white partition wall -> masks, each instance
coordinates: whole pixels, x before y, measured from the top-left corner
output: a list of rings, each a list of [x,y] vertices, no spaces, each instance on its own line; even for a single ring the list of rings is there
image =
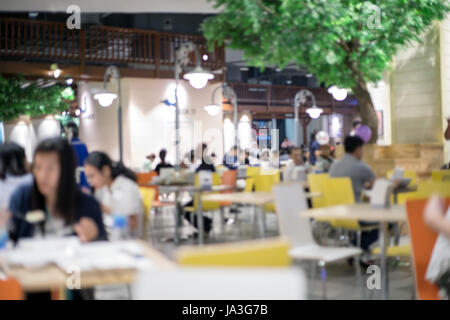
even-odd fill
[[[174,80],[166,79],[122,78],[122,85],[123,129],[124,157],[125,164],[134,168],[140,168],[146,156],[151,153],[157,154],[162,147],[168,150],[167,158],[172,164],[175,160],[175,114],[174,107],[163,102],[173,103],[174,97]],[[188,152],[202,142],[208,143],[210,152],[214,151],[220,160],[223,156],[222,112],[212,117],[202,108],[211,102],[212,91],[221,84],[210,84],[200,90],[192,88],[187,82],[181,80],[179,90],[181,153],[182,157]],[[81,138],[87,145],[90,150],[101,150],[107,152],[114,159],[118,159],[118,143],[117,100],[108,108],[102,108],[92,97],[89,89],[104,86],[98,82],[89,82],[80,86],[79,93],[80,105],[84,103],[86,110],[81,116]],[[113,79],[108,86],[114,93],[116,89]],[[217,104],[221,103],[221,95],[219,91],[216,95]]]

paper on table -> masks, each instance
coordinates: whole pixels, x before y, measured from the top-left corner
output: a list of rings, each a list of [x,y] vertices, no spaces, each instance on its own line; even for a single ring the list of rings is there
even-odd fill
[[[390,196],[392,189],[392,184],[389,180],[385,179],[377,179],[375,182],[373,187],[370,193],[370,202],[371,206],[376,207],[386,208],[389,207],[390,203]]]
[[[114,242],[102,241],[82,244],[74,239],[44,239],[24,241],[18,248],[12,250],[8,250],[6,256],[9,263],[13,265],[22,265],[28,268],[36,268],[45,266],[54,263],[64,270],[74,266],[78,267],[81,271],[119,269],[134,269],[151,266],[152,264],[148,259],[144,258],[144,250],[141,245],[133,241],[120,241]]]

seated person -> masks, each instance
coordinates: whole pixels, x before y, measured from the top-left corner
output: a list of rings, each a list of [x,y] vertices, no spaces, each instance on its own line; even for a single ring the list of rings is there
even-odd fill
[[[425,223],[433,230],[440,233],[436,242],[426,271],[425,278],[429,281],[436,284],[440,289],[440,296],[445,299],[450,299],[450,207],[445,213],[443,201],[437,195],[433,195],[429,200],[425,209],[424,216]]]
[[[106,234],[102,220],[100,206],[94,198],[80,191],[76,184],[75,177],[75,169],[76,165],[73,150],[67,141],[59,138],[43,140],[35,150],[32,167],[33,182],[19,187],[12,195],[9,205],[13,223],[12,238],[15,242],[24,237],[38,237],[39,233],[44,236],[50,235],[55,236],[78,235],[82,242],[97,240],[106,240]],[[45,212],[45,219],[40,225],[31,225],[24,219],[28,211],[39,210]]]
[[[364,141],[360,137],[356,136],[347,136],[344,141],[345,155],[331,165],[329,172],[329,177],[349,177],[351,180],[354,194],[355,202],[360,202],[363,189],[372,187],[375,180],[375,175],[371,168],[362,161]],[[365,232],[362,232],[361,243],[361,248],[366,251],[369,251],[369,246],[378,239],[378,229]],[[375,225],[372,223],[360,222],[360,225],[364,226],[371,225]]]
[[[223,161],[223,165],[229,168],[230,169],[235,169],[237,168],[239,164],[238,153],[238,148],[237,146],[233,146],[225,155]]]
[[[136,176],[131,170],[125,167],[120,163],[113,163],[109,156],[102,152],[93,152],[86,158],[84,167],[88,181],[95,190],[95,197],[100,202],[103,213],[107,215],[116,214],[124,215],[128,217],[128,222],[130,235],[134,237],[139,237],[141,233],[140,227],[142,224],[144,209],[139,188],[136,182]]]
[[[290,149],[290,158],[287,162],[286,166],[286,170],[289,170],[293,168],[298,167],[305,168],[306,172],[310,173],[312,168],[310,164],[306,162],[304,162],[303,153],[300,147],[295,147]]]
[[[331,166],[334,161],[334,159],[331,155],[330,145],[321,145],[319,149],[320,153],[316,161],[316,170],[323,173],[328,173]]]
[[[160,163],[155,167],[154,171],[156,171],[159,176],[160,173],[160,169],[163,168],[173,168],[173,166],[165,160],[167,152],[166,149],[161,149],[159,155],[160,159]]]
[[[32,175],[27,172],[27,166],[24,148],[13,142],[7,142],[0,145],[0,210],[8,208],[10,198],[14,191],[21,185],[26,183],[30,184],[33,180]]]
[[[33,182],[19,187],[12,195],[9,205],[9,210],[12,216],[11,231],[11,238],[16,244],[21,238],[54,237],[60,237],[77,235],[82,242],[87,242],[107,239],[99,204],[94,198],[82,192],[78,187],[75,180],[75,171],[76,165],[74,151],[68,142],[60,138],[54,138],[40,142],[35,151],[32,166]],[[82,290],[70,290],[73,299],[93,299],[93,289],[84,289]],[[25,218],[26,213],[39,209],[43,214],[44,220],[35,224],[30,224]],[[26,299],[51,299],[51,292],[38,292],[27,295]]]
[[[201,146],[202,154],[201,164],[196,168],[196,174],[200,171],[207,171],[216,172],[215,168],[210,158],[207,154],[207,145],[203,143]],[[212,222],[213,222],[211,218],[204,216],[203,219],[203,223],[204,231],[205,235],[208,235],[212,228]],[[185,212],[184,215],[187,220],[193,224],[193,226],[197,228],[197,215],[194,215],[193,221],[190,220],[191,216],[189,212]],[[191,201],[184,206],[186,207],[190,207],[194,205],[194,201]]]

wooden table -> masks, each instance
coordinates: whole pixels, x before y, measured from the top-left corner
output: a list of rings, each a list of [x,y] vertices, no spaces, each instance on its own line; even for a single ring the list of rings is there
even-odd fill
[[[370,207],[372,206],[370,204],[366,204],[358,203],[359,204],[334,206],[307,210],[300,213],[301,217],[320,219],[354,219],[367,222],[378,222],[380,225],[379,232],[380,250],[382,291],[382,299],[388,299],[389,288],[388,277],[388,271],[386,257],[386,253],[388,244],[387,237],[388,222],[402,222],[407,220],[405,207],[401,205],[395,205],[387,209]]]
[[[16,278],[21,285],[24,292],[33,292],[57,290],[62,288],[66,288],[67,281],[71,275],[66,272],[55,265],[50,265],[39,268],[26,268],[22,266],[10,266],[7,275]],[[133,283],[135,279],[136,273],[136,269],[110,269],[112,270],[91,271],[81,272],[81,288],[91,288],[100,285],[123,284]],[[152,264],[162,267],[174,267],[175,264],[158,251],[146,245],[143,241],[138,241],[144,248],[144,257],[151,260]]]

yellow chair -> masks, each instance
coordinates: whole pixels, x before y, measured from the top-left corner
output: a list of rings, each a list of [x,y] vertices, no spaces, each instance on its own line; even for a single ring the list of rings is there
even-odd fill
[[[324,190],[325,182],[327,181],[329,177],[327,173],[322,173],[324,174],[308,174],[307,177],[310,192],[316,193],[320,193],[324,194]],[[322,197],[315,197],[311,199],[313,208],[327,207],[326,201],[324,196],[320,196]]]
[[[424,181],[420,181],[418,184],[418,189],[416,195],[415,193],[415,197],[416,199],[423,198],[427,198],[431,196],[432,194],[437,193],[441,195],[443,197],[450,197],[450,181],[446,182]]]
[[[397,204],[403,204],[409,199],[413,199],[414,197],[414,193],[416,192],[404,192],[406,193],[401,193],[397,194]],[[408,186],[417,186],[417,175],[415,171],[410,170],[406,170],[403,174],[403,177],[412,179]],[[390,179],[393,173],[393,170],[391,170],[387,172],[387,178]],[[391,204],[394,204],[394,197],[392,194],[391,199]]]
[[[139,189],[143,203],[144,209],[143,230],[142,235],[143,239],[147,239],[147,232],[150,219],[150,213],[152,206],[153,201],[155,197],[155,189],[150,187],[139,187]]]
[[[325,181],[323,192],[325,200],[326,206],[332,206],[350,204],[354,204],[355,202],[352,184],[350,178],[346,177],[341,177],[339,178],[330,178]],[[331,219],[329,221],[332,227],[358,231],[362,229],[359,224],[358,220],[354,219],[343,220],[337,219]]]
[[[403,174],[403,177],[406,178],[411,178],[411,180],[410,185],[414,186],[417,185],[417,175],[415,171],[409,170],[405,170]],[[391,170],[387,172],[387,178],[390,179],[394,171],[395,170]]]
[[[450,170],[434,170],[436,171],[432,171],[432,181],[437,182],[443,182],[450,181]]]
[[[247,169],[246,175],[247,175],[246,183],[245,187],[244,192],[249,192],[253,191],[255,180],[255,176],[259,175],[260,173],[260,167],[252,167],[248,166]]]
[[[411,255],[411,247],[408,243],[407,245],[391,246],[390,245],[387,249],[386,254],[388,257],[410,257]],[[372,254],[377,255],[381,254],[380,253],[380,249],[379,247],[372,249]]]
[[[210,211],[219,210],[220,208],[220,202],[214,201],[202,201],[202,211]],[[221,178],[219,173],[213,172],[212,175],[212,182],[213,186],[220,185],[221,183]],[[197,212],[198,204],[198,198],[196,195],[194,198],[194,203],[193,207],[186,207],[185,206],[184,211],[191,212]],[[199,188],[199,183],[198,174],[196,174],[195,177],[195,186]]]
[[[253,240],[245,241],[228,244],[217,244],[200,247],[196,246],[188,247],[183,247],[176,252],[176,261],[183,266],[226,266],[230,267],[234,266],[255,267],[286,267],[291,265],[291,259],[288,253],[291,244],[284,238],[271,238],[273,239]]]
[[[279,170],[276,170],[275,173],[271,174],[260,174],[256,176],[255,177],[255,191],[258,192],[271,192],[274,184],[281,182],[280,181],[280,174]],[[270,212],[276,212],[275,206],[273,203],[269,203],[264,206],[264,210]]]

